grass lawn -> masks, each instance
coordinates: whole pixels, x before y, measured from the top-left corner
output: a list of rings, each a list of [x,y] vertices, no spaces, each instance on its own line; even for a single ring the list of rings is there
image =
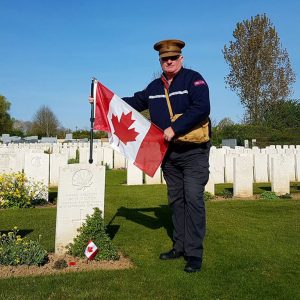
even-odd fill
[[[184,260],[162,261],[158,260],[159,252],[171,249],[171,220],[167,205],[166,186],[162,185],[144,186],[124,186],[126,174],[124,171],[107,171],[105,219],[114,242],[122,252],[128,255],[135,265],[134,269],[115,271],[101,271],[70,273],[66,275],[4,279],[0,279],[0,299],[178,299],[300,299],[300,200],[278,200],[274,201],[250,200],[211,201],[206,203],[207,213],[207,231],[203,269],[200,273],[188,274],[183,271]],[[18,226],[24,234],[33,239],[42,233],[42,243],[51,252],[54,248],[55,220],[56,208],[37,208],[24,210],[0,210],[0,230],[10,230],[13,226]]]

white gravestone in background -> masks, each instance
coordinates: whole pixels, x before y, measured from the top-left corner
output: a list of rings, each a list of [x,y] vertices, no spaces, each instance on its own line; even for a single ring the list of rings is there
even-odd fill
[[[113,149],[109,147],[103,147],[103,165],[109,167],[107,168],[112,169],[113,167]]]
[[[211,149],[209,158],[210,172],[213,176],[215,184],[222,183],[224,183],[225,175],[224,177],[225,165],[225,154],[226,150],[222,149],[214,149],[216,150]]]
[[[22,166],[20,160],[20,159],[17,153],[0,153],[0,174],[2,173],[11,174],[9,173],[21,172],[22,170]]]
[[[236,154],[229,154],[225,155],[225,182],[228,183],[233,183],[233,158],[239,156]]]
[[[148,184],[161,184],[161,168],[158,168],[153,177],[148,176],[150,175],[145,174],[145,183]]]
[[[126,159],[123,155],[116,151],[114,151],[114,164],[113,162],[114,169],[125,169],[126,167]]]
[[[258,183],[259,182],[267,182],[269,181],[268,174],[268,156],[265,154],[256,153],[255,155],[254,153],[254,182]]]
[[[76,155],[77,147],[75,146],[70,146],[69,149],[69,159],[76,159]]]
[[[274,192],[278,195],[289,194],[290,192],[290,183],[289,176],[290,178],[288,167],[288,158],[282,155],[280,155],[280,156],[272,158],[271,159],[271,180],[272,192]]]
[[[50,185],[53,186],[58,186],[59,174],[59,169],[62,167],[66,166],[68,163],[68,156],[67,154],[53,153],[54,154],[50,154]]]
[[[212,174],[209,174],[209,179],[206,185],[205,186],[205,191],[211,193],[213,195],[215,195],[215,186]]]
[[[88,163],[89,157],[89,149],[85,147],[80,147],[79,150],[79,162],[82,163]]]
[[[253,164],[252,157],[250,156],[240,156],[234,158],[233,163],[234,172],[233,177],[233,195],[236,197],[249,197],[253,195]]]
[[[94,211],[93,208],[98,207],[102,212],[102,216],[104,219],[104,202],[105,180],[105,167],[91,164],[72,164],[60,169],[60,173],[58,189],[57,210],[56,226],[55,249],[55,253],[62,254],[66,252],[65,246],[72,242],[77,235],[78,234],[77,229],[81,227],[85,220],[87,215],[92,215]]]
[[[295,167],[296,171],[295,169],[296,175],[296,181],[298,181],[299,183],[300,179],[300,154],[296,155],[295,156]]]
[[[143,183],[143,172],[138,168],[130,161],[128,161],[127,172],[127,185],[142,185]]]
[[[287,162],[288,166],[289,178],[290,181],[295,181],[296,179],[296,169],[295,154],[286,153],[285,155]]]
[[[28,178],[30,178],[36,181],[42,182],[45,186],[49,187],[49,154],[39,153],[26,153],[25,155],[25,159],[24,172]]]
[[[99,165],[103,165],[103,152],[104,152],[102,147],[98,147],[98,149],[97,147],[93,153],[93,155],[94,163]]]

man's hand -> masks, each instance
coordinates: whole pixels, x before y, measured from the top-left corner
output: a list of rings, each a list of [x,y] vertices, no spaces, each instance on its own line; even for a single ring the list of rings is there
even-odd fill
[[[89,103],[94,103],[94,98],[90,96],[89,95],[88,101],[89,99]]]
[[[175,133],[171,127],[169,127],[165,129],[164,132],[164,139],[169,142],[170,142],[175,135]]]

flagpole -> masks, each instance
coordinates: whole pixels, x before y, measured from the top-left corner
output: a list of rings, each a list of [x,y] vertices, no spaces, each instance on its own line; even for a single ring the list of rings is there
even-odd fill
[[[91,103],[91,111],[90,122],[91,126],[90,131],[90,148],[89,159],[89,163],[92,164],[93,162],[93,135],[94,117],[94,103],[95,102]],[[94,83],[95,79],[93,76],[91,84],[91,92],[90,94],[93,99],[94,97]]]

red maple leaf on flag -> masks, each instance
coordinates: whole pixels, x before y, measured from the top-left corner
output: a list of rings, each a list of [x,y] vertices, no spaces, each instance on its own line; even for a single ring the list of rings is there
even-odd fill
[[[115,130],[114,133],[126,146],[127,142],[134,141],[136,137],[139,133],[135,131],[135,127],[130,129],[128,128],[136,121],[132,119],[132,112],[127,113],[126,116],[123,112],[122,114],[119,122],[118,117],[118,116],[113,115],[112,118],[112,122]]]

